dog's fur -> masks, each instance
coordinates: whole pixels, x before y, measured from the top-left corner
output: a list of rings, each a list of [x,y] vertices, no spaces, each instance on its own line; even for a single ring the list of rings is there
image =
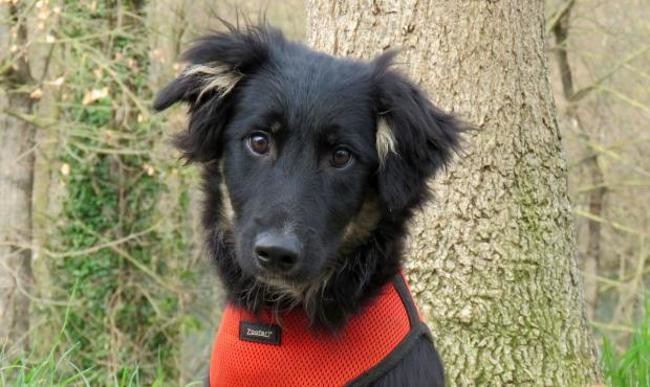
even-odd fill
[[[285,39],[279,31],[265,25],[258,27],[236,27],[201,38],[183,57],[189,63],[185,71],[158,94],[154,108],[160,111],[180,101],[189,104],[189,128],[175,137],[175,143],[188,161],[202,163],[205,194],[203,224],[207,232],[207,245],[232,302],[254,311],[269,307],[278,312],[295,307],[303,308],[315,329],[335,331],[377,294],[378,290],[400,270],[406,225],[416,208],[428,198],[427,179],[447,163],[459,143],[460,122],[432,105],[420,89],[390,67],[395,52],[386,52],[369,63],[329,56]],[[431,385],[435,381],[442,385],[442,367],[433,346],[424,338],[378,385]],[[255,263],[254,238],[268,230],[295,238],[301,247],[295,269],[286,275],[270,274]],[[263,132],[269,142],[269,153],[260,155],[251,151],[251,136]],[[342,168],[331,163],[333,153],[341,149],[348,151],[352,160]]]

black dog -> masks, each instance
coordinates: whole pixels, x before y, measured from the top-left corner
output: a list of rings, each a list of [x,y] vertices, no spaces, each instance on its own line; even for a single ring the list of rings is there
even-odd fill
[[[406,224],[416,208],[428,198],[427,179],[447,163],[459,143],[460,122],[432,105],[420,89],[390,67],[394,52],[385,53],[368,63],[329,56],[285,39],[279,31],[267,26],[242,28],[229,26],[229,31],[203,37],[183,56],[189,67],[157,96],[154,109],[162,110],[181,100],[189,105],[189,128],[174,139],[187,161],[203,163],[205,199],[203,220],[210,252],[215,261],[231,302],[253,312],[269,308],[279,314],[293,308],[303,308],[313,330],[335,334],[400,272]],[[372,383],[376,385],[420,386],[444,385],[441,363],[431,341],[422,335],[401,360]]]

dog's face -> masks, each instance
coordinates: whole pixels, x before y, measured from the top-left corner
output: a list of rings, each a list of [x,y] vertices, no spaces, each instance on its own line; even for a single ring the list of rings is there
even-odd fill
[[[223,133],[223,176],[233,211],[231,222],[239,263],[243,270],[261,280],[285,279],[297,283],[308,283],[321,276],[325,268],[335,260],[346,229],[372,191],[372,178],[378,166],[378,156],[375,145],[376,109],[372,102],[372,90],[369,86],[370,72],[364,66],[327,57],[279,57],[274,65],[261,69],[241,87],[231,118]]]
[[[285,40],[277,30],[262,28],[235,29],[203,38],[184,55],[190,63],[185,71],[159,94],[155,106],[159,111],[180,100],[189,104],[190,121],[188,131],[177,136],[176,143],[188,160],[204,163],[207,193],[205,225],[208,229],[227,230],[230,239],[227,243],[232,261],[223,265],[237,265],[236,275],[274,286],[292,285],[296,292],[328,281],[332,273],[365,269],[357,277],[369,278],[384,265],[395,271],[396,251],[384,245],[390,240],[402,238],[402,225],[427,195],[426,180],[447,161],[458,142],[458,131],[455,119],[432,106],[419,89],[389,67],[393,54],[385,54],[368,63],[332,57]]]

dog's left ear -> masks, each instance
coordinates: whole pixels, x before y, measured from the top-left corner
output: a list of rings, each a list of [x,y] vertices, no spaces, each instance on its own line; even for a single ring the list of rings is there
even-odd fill
[[[223,22],[228,30],[200,38],[182,57],[188,64],[184,71],[158,93],[153,105],[155,110],[161,111],[181,101],[189,105],[190,120],[187,131],[177,134],[174,142],[188,161],[208,161],[219,157],[221,132],[227,123],[233,106],[232,96],[236,93],[237,88],[249,76],[266,63],[270,55],[271,46],[285,43],[281,32],[265,25],[240,28]]]
[[[422,90],[403,76],[390,68],[391,62],[396,53],[388,52],[373,60],[377,90],[378,115],[377,124],[376,143],[379,160],[379,170],[377,176],[379,195],[384,204],[392,215],[396,216],[422,203],[428,196],[427,180],[450,161],[453,154],[459,147],[463,124],[452,115],[444,112],[432,104]]]

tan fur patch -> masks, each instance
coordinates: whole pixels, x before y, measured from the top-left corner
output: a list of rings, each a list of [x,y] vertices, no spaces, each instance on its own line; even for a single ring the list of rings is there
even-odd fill
[[[384,118],[380,117],[377,122],[376,141],[376,148],[379,157],[380,167],[383,165],[389,153],[397,154],[396,147],[396,140],[394,136],[393,132],[388,123]]]
[[[364,202],[360,211],[351,221],[346,227],[344,232],[340,249],[343,252],[349,251],[368,238],[377,225],[380,219],[380,204],[376,197],[370,197]]]
[[[220,93],[221,98],[231,92],[238,82],[243,78],[243,74],[239,73],[228,66],[214,62],[210,64],[200,64],[188,66],[184,72],[184,76],[200,76],[202,79],[202,86],[198,97],[198,101],[207,92],[215,90]]]
[[[222,196],[221,200],[222,202],[222,214],[225,219],[224,220],[227,224],[232,225],[234,218],[234,212],[228,191],[225,183],[221,183],[220,188]]]
[[[223,180],[223,161],[221,161],[219,165],[220,171],[222,178],[222,182],[220,183],[221,199],[221,209],[225,224],[231,227],[233,223],[235,215],[234,211],[228,190],[227,186]]]

